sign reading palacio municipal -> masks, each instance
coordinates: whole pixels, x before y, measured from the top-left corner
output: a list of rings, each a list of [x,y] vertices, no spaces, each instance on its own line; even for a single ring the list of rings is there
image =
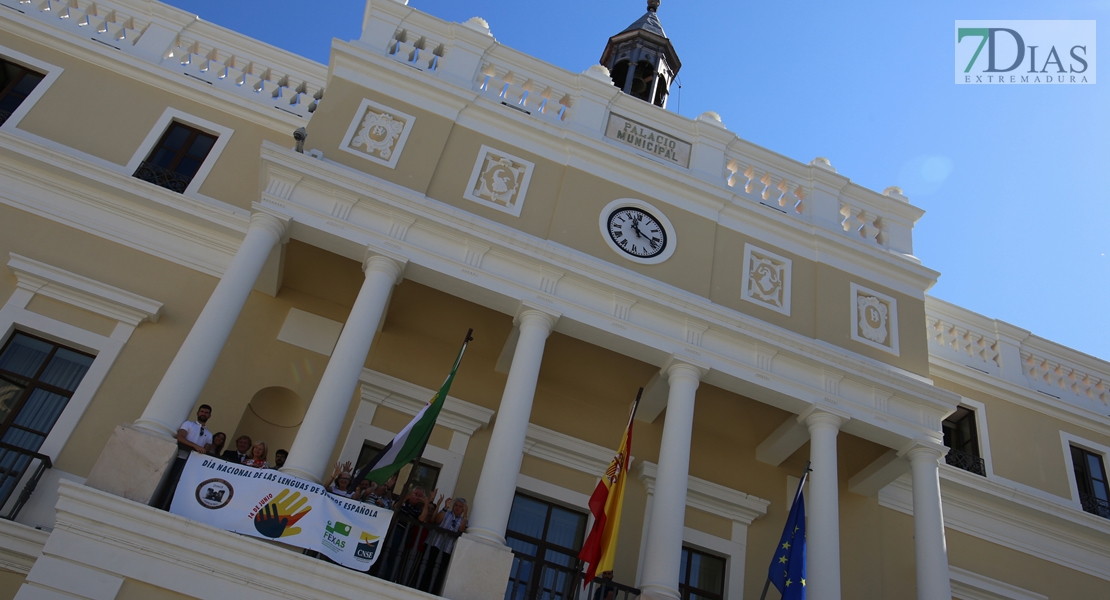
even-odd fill
[[[630,120],[616,114],[610,113],[605,136],[622,144],[641,151],[646,152],[668,162],[672,162],[685,168],[689,167],[691,144],[674,138],[659,131]]]

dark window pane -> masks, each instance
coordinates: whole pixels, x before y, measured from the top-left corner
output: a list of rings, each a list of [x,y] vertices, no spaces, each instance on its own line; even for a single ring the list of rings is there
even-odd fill
[[[203,134],[199,134],[194,140],[188,151],[188,155],[195,157],[199,157],[201,161],[207,155],[214,145],[215,141],[215,138],[209,135]]]
[[[181,194],[186,190],[211,150],[217,138],[212,135],[174,121],[133,176]]]
[[[41,377],[42,382],[73,392],[93,362],[93,357],[78,353],[68,349],[60,348],[52,359]]]
[[[33,377],[38,371],[47,357],[53,346],[47,342],[16,333],[0,357],[0,370],[4,370],[28,377]]]
[[[190,136],[190,129],[180,125],[174,124],[162,141],[160,147],[172,150],[177,150],[181,149]]]
[[[43,78],[43,76],[36,73],[27,72],[12,89],[16,93],[24,97],[30,94],[33,90]]]
[[[9,416],[18,402],[25,387],[10,380],[6,379],[0,379],[0,422],[7,422]]]
[[[514,500],[508,525],[509,530],[531,538],[539,539],[543,538],[543,530],[547,516],[547,505],[526,496],[517,495]]]

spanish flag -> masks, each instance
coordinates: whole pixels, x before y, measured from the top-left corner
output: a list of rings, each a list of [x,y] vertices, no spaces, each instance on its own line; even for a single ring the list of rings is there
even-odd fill
[[[598,574],[613,569],[625,487],[629,465],[632,440],[633,419],[639,400],[639,393],[633,406],[626,429],[617,453],[599,482],[589,501],[589,507],[595,519],[592,529],[578,557],[588,564],[583,583],[583,588]]]

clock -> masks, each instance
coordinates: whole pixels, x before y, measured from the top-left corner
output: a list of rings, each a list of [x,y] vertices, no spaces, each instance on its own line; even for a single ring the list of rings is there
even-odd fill
[[[632,256],[642,258],[650,258],[660,255],[667,247],[667,235],[659,220],[644,210],[634,207],[626,207],[617,209],[609,214],[607,230],[611,240],[624,252]]]
[[[600,222],[602,234],[610,247],[624,258],[644,264],[654,264],[664,261],[674,252],[674,230],[661,212],[643,202],[630,200],[617,200],[602,211]]]

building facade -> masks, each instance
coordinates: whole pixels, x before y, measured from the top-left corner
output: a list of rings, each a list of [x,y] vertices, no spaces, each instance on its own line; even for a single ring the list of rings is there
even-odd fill
[[[711,112],[690,120],[661,107],[678,56],[639,45],[621,88],[613,84],[622,49],[606,54],[614,66],[570,73],[497,43],[483,19],[451,24],[392,0],[369,0],[359,40],[333,42],[330,64],[318,65],[151,0],[0,0],[0,253],[7,267],[0,272],[0,486],[8,519],[0,522],[0,596],[20,598],[416,598],[424,593],[307,557],[298,551],[208,527],[150,507],[177,449],[171,437],[202,403],[212,405],[211,429],[290,449],[284,472],[312,481],[325,481],[335,461],[357,460],[390,440],[435,392],[470,327],[472,342],[424,456],[423,477],[445,495],[471,499],[470,530],[459,540],[442,595],[452,599],[572,596],[562,578],[590,520],[586,501],[614,453],[632,401],[642,386],[614,579],[655,598],[758,599],[801,473],[811,464],[807,491],[808,595],[813,600],[844,598],[995,599],[1098,598],[1110,590],[1110,512],[1105,465],[1110,449],[1110,364],[926,295],[939,275],[913,256],[912,227],[923,214],[896,187],[877,193],[854,184],[822,157],[803,164],[738,138]],[[649,33],[613,37],[662,44],[654,4],[635,25]]]

